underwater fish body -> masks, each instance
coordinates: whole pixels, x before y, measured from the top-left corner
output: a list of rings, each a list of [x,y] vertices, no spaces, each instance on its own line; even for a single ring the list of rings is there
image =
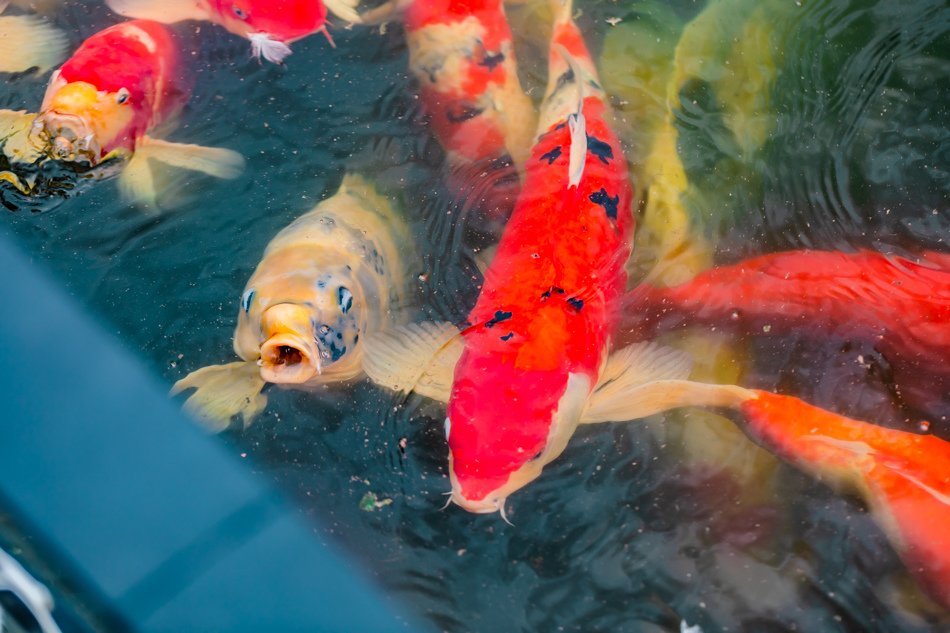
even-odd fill
[[[190,97],[190,87],[181,74],[177,44],[167,28],[156,22],[137,20],[110,27],[88,38],[65,64],[51,76],[39,113],[35,115],[0,110],[0,129],[4,129],[4,152],[12,162],[32,163],[45,158],[98,165],[114,157],[128,158],[120,177],[120,189],[131,199],[154,203],[156,193],[147,161],[150,157],[175,166],[201,171],[221,178],[235,178],[243,168],[243,159],[233,151],[164,141],[150,137],[149,133],[176,117]]]
[[[283,229],[269,243],[242,296],[233,346],[242,362],[203,368],[176,382],[172,394],[197,387],[185,406],[211,430],[222,430],[239,413],[247,426],[266,405],[266,396],[259,393],[267,382],[302,388],[351,381],[361,376],[362,335],[397,324],[408,293],[407,270],[412,260],[407,229],[387,198],[377,193],[373,185],[360,176],[348,175],[337,193]]]
[[[926,252],[919,262],[869,251],[850,253],[811,251],[797,251],[767,255],[706,271],[687,283],[667,289],[641,285],[629,294],[624,311],[624,340],[645,340],[674,327],[685,325],[710,325],[751,335],[781,336],[798,330],[816,335],[856,338],[872,342],[890,363],[903,400],[923,411],[935,412],[948,409],[944,399],[950,387],[950,256]]]
[[[315,0],[106,0],[106,4],[114,11],[126,17],[149,19],[164,23],[172,23],[185,20],[205,20],[221,25],[230,32],[250,40],[254,55],[275,63],[280,63],[292,52],[288,44],[317,32],[323,32],[332,45],[332,40],[326,28],[327,23],[328,7],[342,18],[352,22],[358,22],[359,18],[350,3],[338,1],[323,2]]]
[[[930,435],[919,435],[879,427],[821,410],[794,398],[754,390],[754,395],[739,406],[746,419],[745,431],[760,445],[832,486],[858,492],[869,505],[871,516],[886,534],[916,580],[931,597],[946,608],[950,608],[950,443]]]
[[[519,185],[518,176],[530,152],[536,127],[534,107],[520,84],[511,33],[501,0],[396,0],[364,15],[363,21],[374,22],[402,14],[410,56],[409,66],[420,85],[420,99],[431,130],[445,150],[450,168],[449,187],[470,204],[475,198],[486,200],[484,207],[491,222],[506,218],[517,197]]]

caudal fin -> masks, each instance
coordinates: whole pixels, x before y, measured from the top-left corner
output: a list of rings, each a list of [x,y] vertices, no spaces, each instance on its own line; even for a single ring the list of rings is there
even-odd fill
[[[33,16],[0,16],[0,72],[20,72],[36,66],[43,72],[56,65],[65,57],[68,41],[65,34],[60,30]]]

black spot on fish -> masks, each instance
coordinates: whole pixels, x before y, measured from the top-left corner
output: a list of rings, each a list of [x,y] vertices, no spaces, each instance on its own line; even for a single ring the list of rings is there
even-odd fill
[[[606,215],[608,219],[616,221],[618,214],[619,195],[615,196],[611,198],[603,187],[598,191],[590,194],[589,199],[592,202],[604,208]]]
[[[542,294],[542,298],[550,298],[552,295],[552,293],[559,294],[564,294],[565,292],[564,290],[556,286],[552,286],[549,290]]]
[[[509,332],[507,335],[499,337],[504,341],[507,341],[513,337],[513,332]]]
[[[556,86],[554,91],[552,91],[552,95],[558,91],[568,84],[574,82],[575,78],[574,72],[572,68],[570,68],[558,78]]]
[[[550,165],[562,155],[561,145],[559,145],[551,150],[540,157],[539,162],[544,160],[548,160],[548,164]]]
[[[491,328],[498,323],[513,318],[513,312],[504,312],[499,310],[495,312],[494,318],[486,322],[485,325],[486,328]]]
[[[342,344],[342,334],[325,324],[316,329],[315,341],[328,353],[331,361],[336,361],[346,353],[347,349],[345,344]]]
[[[567,299],[567,303],[574,307],[578,312],[581,311],[584,305],[584,301],[578,298],[571,297]]]
[[[488,68],[489,72],[493,71],[495,67],[503,62],[505,58],[504,54],[499,52],[493,56],[486,51],[482,60],[478,62],[478,65]]]
[[[480,115],[484,110],[476,107],[463,105],[459,105],[454,108],[448,108],[446,111],[446,117],[449,122],[455,124],[459,124],[472,119]]]
[[[607,143],[589,135],[587,136],[588,144],[588,151],[598,157],[605,164],[609,164],[609,160],[614,158],[611,146]]]
[[[597,90],[601,90],[601,87],[596,80],[590,79],[588,82],[590,86]]]
[[[566,125],[566,123],[562,121],[562,122],[555,126],[554,129],[555,131],[564,128]]]

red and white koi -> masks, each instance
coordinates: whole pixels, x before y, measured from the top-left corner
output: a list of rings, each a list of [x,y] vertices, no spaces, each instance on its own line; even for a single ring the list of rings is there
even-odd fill
[[[123,23],[106,29],[87,39],[64,65],[52,75],[38,114],[0,110],[0,127],[4,153],[14,162],[34,162],[45,158],[87,163],[93,167],[113,157],[127,158],[119,182],[120,188],[129,198],[154,203],[156,192],[147,160],[151,158],[179,167],[200,171],[222,178],[236,178],[243,168],[243,158],[234,151],[158,140],[148,136],[151,132],[177,115],[190,97],[190,87],[184,79],[179,65],[178,48],[170,31],[159,23],[141,20]]]
[[[521,172],[530,152],[536,125],[535,111],[519,80],[511,32],[501,0],[393,0],[387,4],[364,15],[363,22],[378,22],[402,13],[410,56],[409,67],[420,84],[420,99],[434,134],[444,148],[452,171],[450,186],[457,191],[468,192],[476,182],[480,191],[487,192],[490,204],[496,199],[508,198],[507,211],[519,192],[512,162]],[[500,190],[491,193],[488,186]]]
[[[647,344],[635,345],[607,358],[619,322],[619,303],[626,285],[624,266],[630,252],[633,231],[632,196],[624,155],[606,120],[608,107],[582,36],[571,19],[569,2],[555,25],[550,56],[549,81],[541,113],[538,139],[526,166],[525,184],[485,278],[483,289],[461,335],[450,325],[421,324],[376,335],[368,345],[363,368],[380,384],[404,391],[412,390],[447,401],[446,431],[450,452],[451,501],[474,513],[504,512],[505,498],[538,476],[544,466],[560,455],[579,423],[627,420],[654,413],[650,384],[658,380],[685,378],[692,364],[688,355]]]
[[[335,46],[327,28],[328,9],[340,18],[356,24],[360,19],[354,8],[358,2],[350,0],[106,0],[106,4],[115,12],[127,17],[149,19],[168,24],[186,20],[210,21],[223,27],[230,32],[245,38],[251,42],[253,56],[279,64],[292,52],[288,44],[322,31],[331,45]]]

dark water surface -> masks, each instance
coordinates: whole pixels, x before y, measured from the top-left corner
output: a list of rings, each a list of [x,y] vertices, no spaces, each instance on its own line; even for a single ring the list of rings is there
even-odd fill
[[[561,458],[508,502],[509,526],[497,515],[475,515],[442,505],[449,486],[441,407],[415,395],[402,399],[364,383],[315,393],[270,389],[268,410],[247,431],[229,430],[221,439],[298,500],[302,513],[315,518],[436,629],[457,632],[557,631],[678,632],[681,618],[710,632],[842,631],[917,632],[950,629],[944,614],[923,599],[886,539],[861,506],[756,450],[722,419],[698,412],[580,429]],[[121,201],[113,181],[85,183],[71,193],[27,200],[0,182],[2,230],[16,235],[21,244],[169,384],[198,368],[235,359],[230,345],[241,294],[268,241],[283,227],[336,190],[345,171],[362,171],[401,200],[425,264],[412,273],[419,316],[461,322],[476,298],[480,277],[467,244],[466,212],[444,188],[443,152],[424,128],[401,29],[334,28],[335,50],[319,34],[297,43],[283,68],[249,59],[249,44],[209,24],[178,24],[195,81],[194,96],[170,140],[236,149],[247,158],[247,172],[236,182],[176,171],[158,212],[145,212]],[[691,221],[718,240],[717,262],[793,248],[872,248],[898,253],[944,248],[950,236],[950,9],[945,2],[804,0],[774,21],[784,52],[769,85],[768,135],[751,153],[736,138],[714,89],[700,81],[684,84],[676,119],[680,155],[691,183]],[[887,410],[888,383],[856,372],[852,356],[876,357],[872,350],[792,339],[743,347],[748,380],[769,389],[788,384],[793,372],[797,394],[815,405],[900,426],[903,412]],[[680,25],[700,12],[701,2],[645,3],[579,2],[579,24],[596,52],[610,29],[645,24],[663,14]],[[118,19],[97,3],[69,2],[52,20],[70,32],[72,46]],[[36,110],[48,77],[29,74],[0,77],[0,107]],[[543,36],[536,29],[518,33],[528,85],[543,81]],[[393,503],[366,512],[359,505],[368,491]],[[528,24],[530,5],[511,8],[513,26]],[[636,130],[626,129],[631,163],[638,164]]]

